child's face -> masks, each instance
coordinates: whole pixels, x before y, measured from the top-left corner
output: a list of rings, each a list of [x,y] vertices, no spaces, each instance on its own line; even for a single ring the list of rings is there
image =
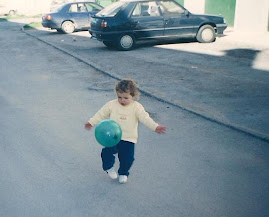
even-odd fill
[[[117,92],[118,100],[118,101],[122,106],[126,106],[130,104],[133,100],[133,97],[131,96],[129,92],[124,92],[120,93],[122,92]]]

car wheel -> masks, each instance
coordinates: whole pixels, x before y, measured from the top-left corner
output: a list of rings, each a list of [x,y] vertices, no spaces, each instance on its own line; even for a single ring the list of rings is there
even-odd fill
[[[130,34],[126,34],[124,35],[123,35],[119,38],[117,46],[119,50],[126,51],[133,49],[135,45],[135,41],[134,37]]]
[[[197,42],[204,43],[208,43],[212,42],[216,40],[216,34],[214,28],[210,25],[205,25],[201,27],[198,32],[196,38],[199,41]]]
[[[74,24],[70,21],[65,21],[64,23],[63,21],[61,28],[63,32],[69,34],[74,32],[75,28]]]
[[[109,48],[115,47],[115,43],[114,43],[110,41],[103,41],[103,44]]]

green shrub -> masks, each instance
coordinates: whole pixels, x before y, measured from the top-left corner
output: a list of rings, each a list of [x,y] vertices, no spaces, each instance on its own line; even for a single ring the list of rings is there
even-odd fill
[[[4,17],[1,17],[0,20],[0,22],[3,22],[8,20]]]
[[[34,22],[24,25],[24,29],[34,29],[42,26],[41,22]]]

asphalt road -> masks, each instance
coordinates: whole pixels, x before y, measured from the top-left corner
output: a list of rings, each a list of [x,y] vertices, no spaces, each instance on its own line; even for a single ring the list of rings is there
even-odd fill
[[[197,88],[203,90],[201,71],[191,74],[197,65],[187,62],[191,60],[197,61],[198,56],[205,59],[205,65],[199,61],[199,66],[208,71],[208,62],[218,64],[219,58],[191,53],[160,48],[148,44],[130,52],[120,52],[108,50],[99,43],[88,41],[87,37],[59,35],[43,32],[38,33],[65,49],[78,50],[82,61],[22,32],[18,23],[0,22],[0,28],[6,30],[0,34],[1,45],[0,64],[0,151],[0,216],[11,217],[61,216],[74,217],[113,217],[117,216],[142,217],[214,217],[218,216],[237,217],[269,216],[269,181],[269,147],[267,142],[191,113],[167,102],[175,95],[188,99],[188,92],[192,97],[192,91],[187,91],[183,94],[177,89],[179,80],[183,81],[185,87],[197,81]],[[139,80],[141,88],[162,97],[168,101],[159,101],[152,97],[142,95],[140,101],[156,121],[167,126],[169,131],[164,135],[158,135],[141,125],[139,129],[139,140],[136,146],[136,158],[127,184],[121,185],[116,181],[111,181],[102,170],[100,156],[101,146],[94,140],[94,132],[84,131],[83,125],[104,103],[115,97],[113,90],[116,80],[85,63],[84,58],[103,67],[103,71],[108,71],[118,76],[131,77]],[[165,63],[155,66],[156,60],[161,61],[174,59],[172,68],[179,69],[180,77],[176,72],[168,76],[160,71],[172,73],[172,69]],[[250,75],[241,81],[246,85],[246,81],[252,82],[252,77],[262,85],[262,78]],[[212,103],[218,104],[221,98],[221,90],[214,92],[220,95],[215,101],[211,97]],[[231,67],[237,62],[231,57],[230,67],[224,63],[225,69]],[[162,91],[161,84],[167,88],[167,92]],[[261,75],[266,74],[266,70],[259,70]],[[186,58],[183,63],[177,59]],[[237,79],[239,87],[241,80]],[[245,61],[239,58],[238,62]],[[148,54],[154,55],[147,58]]]
[[[67,53],[104,72],[117,78],[130,77],[138,81],[142,90],[149,94],[169,103],[197,114],[209,119],[226,125],[238,130],[269,141],[269,61],[269,50],[267,45],[263,50],[258,46],[251,46],[226,40],[228,37],[218,38],[216,42],[208,44],[192,43],[185,42],[176,44],[172,43],[167,45],[160,42],[140,43],[137,49],[129,52],[121,52],[107,49],[101,42],[90,40],[88,32],[81,32],[70,35],[59,34],[55,31],[48,31],[42,29],[38,31],[27,31],[27,33]]]

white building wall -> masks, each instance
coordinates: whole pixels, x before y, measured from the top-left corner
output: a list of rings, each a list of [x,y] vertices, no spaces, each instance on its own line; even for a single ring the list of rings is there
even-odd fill
[[[191,13],[202,14],[204,13],[205,9],[205,0],[184,0],[184,7],[190,11]]]
[[[235,16],[234,29],[237,31],[246,31],[263,32],[267,31],[268,22],[269,0],[237,0],[236,3],[236,11]]]
[[[1,0],[3,1],[10,7],[11,7],[17,10],[19,14],[30,15],[34,15],[49,12],[50,6],[52,0]]]

